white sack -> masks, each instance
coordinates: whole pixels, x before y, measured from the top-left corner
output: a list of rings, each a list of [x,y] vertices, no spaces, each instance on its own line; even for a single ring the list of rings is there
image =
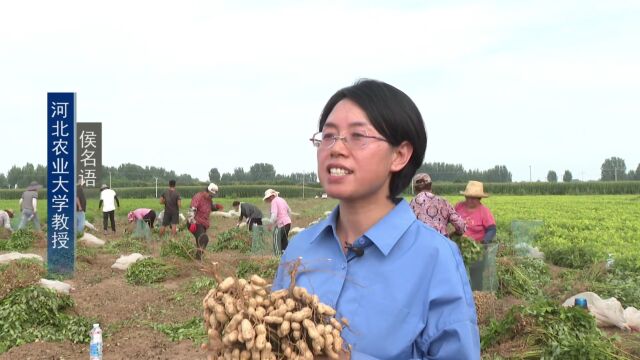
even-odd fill
[[[616,298],[602,299],[596,294],[592,292],[584,292],[573,296],[566,300],[563,304],[564,307],[574,306],[576,297],[586,298],[589,312],[594,316],[595,316],[597,325],[601,327],[609,327],[614,326],[625,330],[629,330],[629,327],[626,322],[623,312],[623,308],[620,302]]]
[[[633,307],[627,307],[624,311],[623,313],[628,326],[633,330],[636,331],[640,331],[640,310],[637,309]]]
[[[68,294],[72,289],[71,285],[68,284],[63,282],[52,280],[45,279],[41,279],[40,282],[40,286],[52,289],[59,293]]]
[[[94,225],[93,226],[90,222],[86,221],[85,222],[85,227],[93,231],[96,231],[97,230]]]
[[[231,216],[233,215],[228,212],[219,211],[215,211],[211,213],[211,216],[222,217],[229,218],[233,217]]]
[[[105,241],[101,239],[100,239],[93,235],[89,233],[85,232],[81,238],[78,240],[83,242],[87,245],[93,247],[100,247],[105,245]]]
[[[291,229],[290,229],[289,233],[290,235],[299,233],[300,232],[304,230],[306,228],[295,227]]]
[[[0,255],[0,264],[2,264],[21,259],[32,259],[37,260],[42,262],[43,258],[40,256],[36,254],[24,254],[17,252],[11,252],[9,253]]]
[[[131,254],[126,256],[124,255],[120,256],[116,261],[111,267],[112,269],[123,270],[127,270],[129,266],[139,260],[143,259],[147,257],[139,253],[133,253]]]

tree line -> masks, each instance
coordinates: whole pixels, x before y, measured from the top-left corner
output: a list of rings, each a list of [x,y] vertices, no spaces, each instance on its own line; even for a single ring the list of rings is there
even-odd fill
[[[118,166],[102,166],[100,183],[109,184],[113,187],[138,187],[155,185],[156,179],[163,187],[171,179],[176,180],[178,184],[186,186],[191,185],[199,185],[209,181],[221,184],[251,184],[255,183],[288,184],[318,184],[317,176],[315,172],[305,173],[277,174],[272,164],[257,163],[251,166],[248,172],[241,167],[236,168],[233,173],[221,173],[214,167],[209,172],[208,179],[203,181],[188,174],[177,174],[172,170],[167,170],[161,167],[147,166],[143,167],[135,164],[127,163]],[[47,170],[46,166],[28,163],[22,167],[15,165],[5,174],[0,172],[0,188],[25,188],[30,182],[35,181],[46,186],[46,176]]]
[[[418,172],[426,172],[431,176],[432,181],[455,182],[466,182],[470,180],[474,180],[491,183],[508,183],[512,182],[512,175],[505,165],[497,165],[490,169],[484,170],[473,169],[467,170],[460,164],[452,164],[440,162],[436,162],[432,163],[425,163],[419,168]]]
[[[631,169],[627,171],[625,160],[618,157],[612,157],[604,160],[601,166],[601,176],[600,181],[636,181],[640,180],[640,162],[635,170]],[[547,177],[547,181],[553,183],[558,182],[558,174],[553,170],[549,170]],[[574,180],[571,171],[565,170],[562,178],[563,182],[570,182]]]
[[[101,170],[102,178],[99,183],[111,183],[111,187],[125,187],[154,186],[156,180],[164,186],[170,179],[174,179],[181,185],[199,185],[209,181],[221,184],[305,184],[314,185],[318,184],[317,174],[313,172],[299,172],[287,174],[278,174],[273,164],[263,163],[255,163],[247,171],[242,167],[237,167],[231,172],[222,173],[215,167],[211,168],[208,174],[208,179],[203,181],[188,174],[177,174],[172,170],[167,170],[161,167],[147,166],[126,163],[118,166],[103,166]],[[512,175],[505,165],[497,165],[487,170],[471,169],[467,170],[460,164],[453,164],[441,162],[423,163],[418,171],[429,173],[434,181],[461,183],[474,180],[490,183],[512,183]],[[23,188],[34,180],[46,186],[46,166],[28,163],[21,167],[15,165],[5,174],[0,172],[0,188],[18,187]],[[601,167],[601,181],[640,180],[640,163],[635,170],[627,170],[625,160],[618,157],[612,157],[605,160]],[[558,174],[551,169],[546,177],[549,182],[558,182]],[[569,170],[565,170],[562,179],[565,183],[575,180]]]

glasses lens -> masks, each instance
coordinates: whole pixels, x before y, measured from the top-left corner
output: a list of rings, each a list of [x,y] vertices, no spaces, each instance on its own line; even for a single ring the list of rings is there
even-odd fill
[[[348,142],[352,147],[357,148],[364,148],[368,143],[369,138],[367,133],[366,130],[357,130],[348,135]]]

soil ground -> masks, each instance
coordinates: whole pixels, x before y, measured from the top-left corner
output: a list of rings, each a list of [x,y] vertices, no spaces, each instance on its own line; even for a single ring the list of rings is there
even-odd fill
[[[135,286],[127,283],[124,271],[110,269],[120,254],[111,254],[99,248],[94,256],[78,256],[75,277],[65,281],[73,285],[71,296],[76,303],[72,313],[98,320],[103,331],[104,359],[206,359],[206,354],[191,340],[173,342],[164,334],[153,329],[151,324],[179,324],[201,315],[201,302],[209,289],[204,289],[195,295],[187,289],[195,278],[206,276],[200,269],[208,262],[219,262],[222,275],[234,275],[238,262],[252,256],[231,252],[216,253],[208,251],[203,262],[193,260],[166,258],[162,260],[176,266],[179,272],[177,276],[152,286]],[[76,344],[68,342],[36,342],[15,347],[0,356],[0,360],[19,359],[66,359],[88,359],[88,344]],[[293,217],[292,227],[305,227],[325,211],[332,208],[335,203],[331,200],[316,200],[316,207],[309,207],[307,201],[303,210]],[[217,233],[233,228],[238,219],[212,216],[212,226],[208,232],[212,245]],[[117,234],[104,236],[101,231],[93,234],[109,242],[123,238],[125,226],[124,219],[117,219]],[[42,237],[28,253],[36,253],[46,259],[46,243]],[[152,256],[159,257],[160,240],[151,240],[150,245]],[[288,201],[294,212],[302,208],[302,200]]]

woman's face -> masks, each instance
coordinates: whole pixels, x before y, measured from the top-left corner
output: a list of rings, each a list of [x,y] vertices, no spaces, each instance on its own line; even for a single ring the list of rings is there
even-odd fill
[[[480,198],[470,197],[465,197],[466,203],[468,208],[474,208],[478,207],[481,203],[480,200],[481,200]]]
[[[323,135],[332,135],[342,137],[347,137],[347,143],[338,138],[333,146],[327,148],[320,146],[317,151],[318,171],[320,182],[329,196],[341,200],[361,200],[375,198],[387,198],[389,194],[389,183],[392,172],[402,169],[410,157],[411,151],[407,157],[405,153],[401,154],[385,140],[366,138],[366,145],[361,147],[348,142],[352,136],[357,134],[383,138],[371,124],[364,111],[356,104],[348,99],[343,99],[334,108],[328,117],[323,129]],[[406,152],[407,145],[401,148]]]

